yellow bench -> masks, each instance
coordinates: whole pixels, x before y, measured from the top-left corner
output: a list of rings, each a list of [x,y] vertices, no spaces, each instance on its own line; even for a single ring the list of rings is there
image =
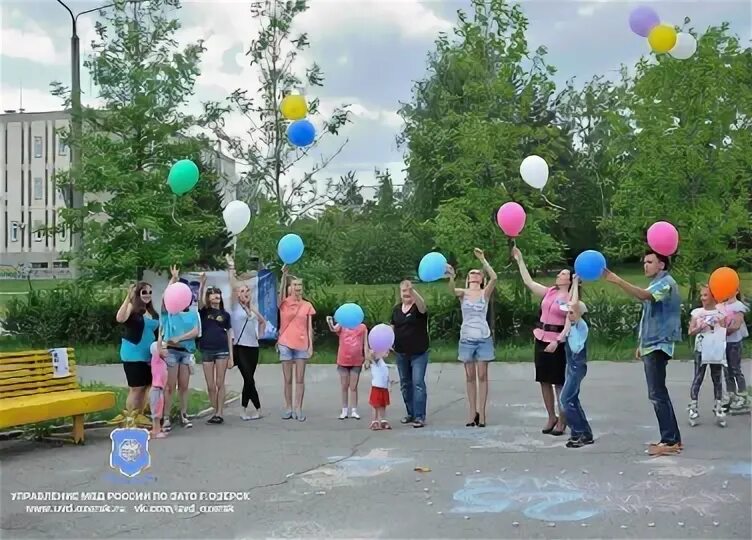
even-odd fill
[[[80,390],[76,372],[74,352],[73,348],[68,348],[69,375],[65,377],[53,378],[52,354],[46,350],[0,353],[0,429],[67,417],[73,417],[73,440],[77,443],[84,442],[84,414],[112,408],[116,404],[115,394],[111,392],[85,392]]]

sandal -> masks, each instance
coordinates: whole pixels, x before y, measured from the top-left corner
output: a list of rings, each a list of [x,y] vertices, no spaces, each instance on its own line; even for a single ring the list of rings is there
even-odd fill
[[[382,429],[380,423],[377,421],[372,421],[369,427],[369,429],[374,430],[380,430]]]
[[[392,428],[388,421],[384,420],[382,420],[381,423],[381,428],[387,430],[391,430]]]

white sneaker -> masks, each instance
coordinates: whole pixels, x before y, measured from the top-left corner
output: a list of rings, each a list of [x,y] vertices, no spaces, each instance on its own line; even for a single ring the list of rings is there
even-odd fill
[[[347,419],[348,417],[347,411],[345,410],[343,410],[339,416],[338,418],[341,420]]]
[[[361,418],[356,409],[354,407],[351,411],[350,416],[355,419],[359,419],[358,420]]]

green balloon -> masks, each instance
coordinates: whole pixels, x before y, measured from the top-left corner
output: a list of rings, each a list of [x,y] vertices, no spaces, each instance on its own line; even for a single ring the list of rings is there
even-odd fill
[[[199,179],[199,170],[195,163],[190,160],[180,160],[173,165],[168,176],[168,183],[173,192],[177,195],[182,195],[190,191],[197,183]]]

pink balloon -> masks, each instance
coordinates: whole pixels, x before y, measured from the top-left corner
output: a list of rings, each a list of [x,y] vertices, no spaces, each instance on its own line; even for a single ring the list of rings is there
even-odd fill
[[[173,314],[181,312],[186,308],[192,304],[192,292],[189,286],[181,282],[177,282],[168,286],[164,294],[164,303],[168,313]]]
[[[509,237],[517,237],[524,227],[526,219],[526,214],[522,206],[515,202],[507,202],[498,209],[497,216],[497,222],[502,231]]]
[[[679,235],[677,230],[672,224],[663,221],[659,221],[650,226],[647,232],[647,242],[651,249],[660,254],[666,256],[671,256],[677,251],[679,240]]]

